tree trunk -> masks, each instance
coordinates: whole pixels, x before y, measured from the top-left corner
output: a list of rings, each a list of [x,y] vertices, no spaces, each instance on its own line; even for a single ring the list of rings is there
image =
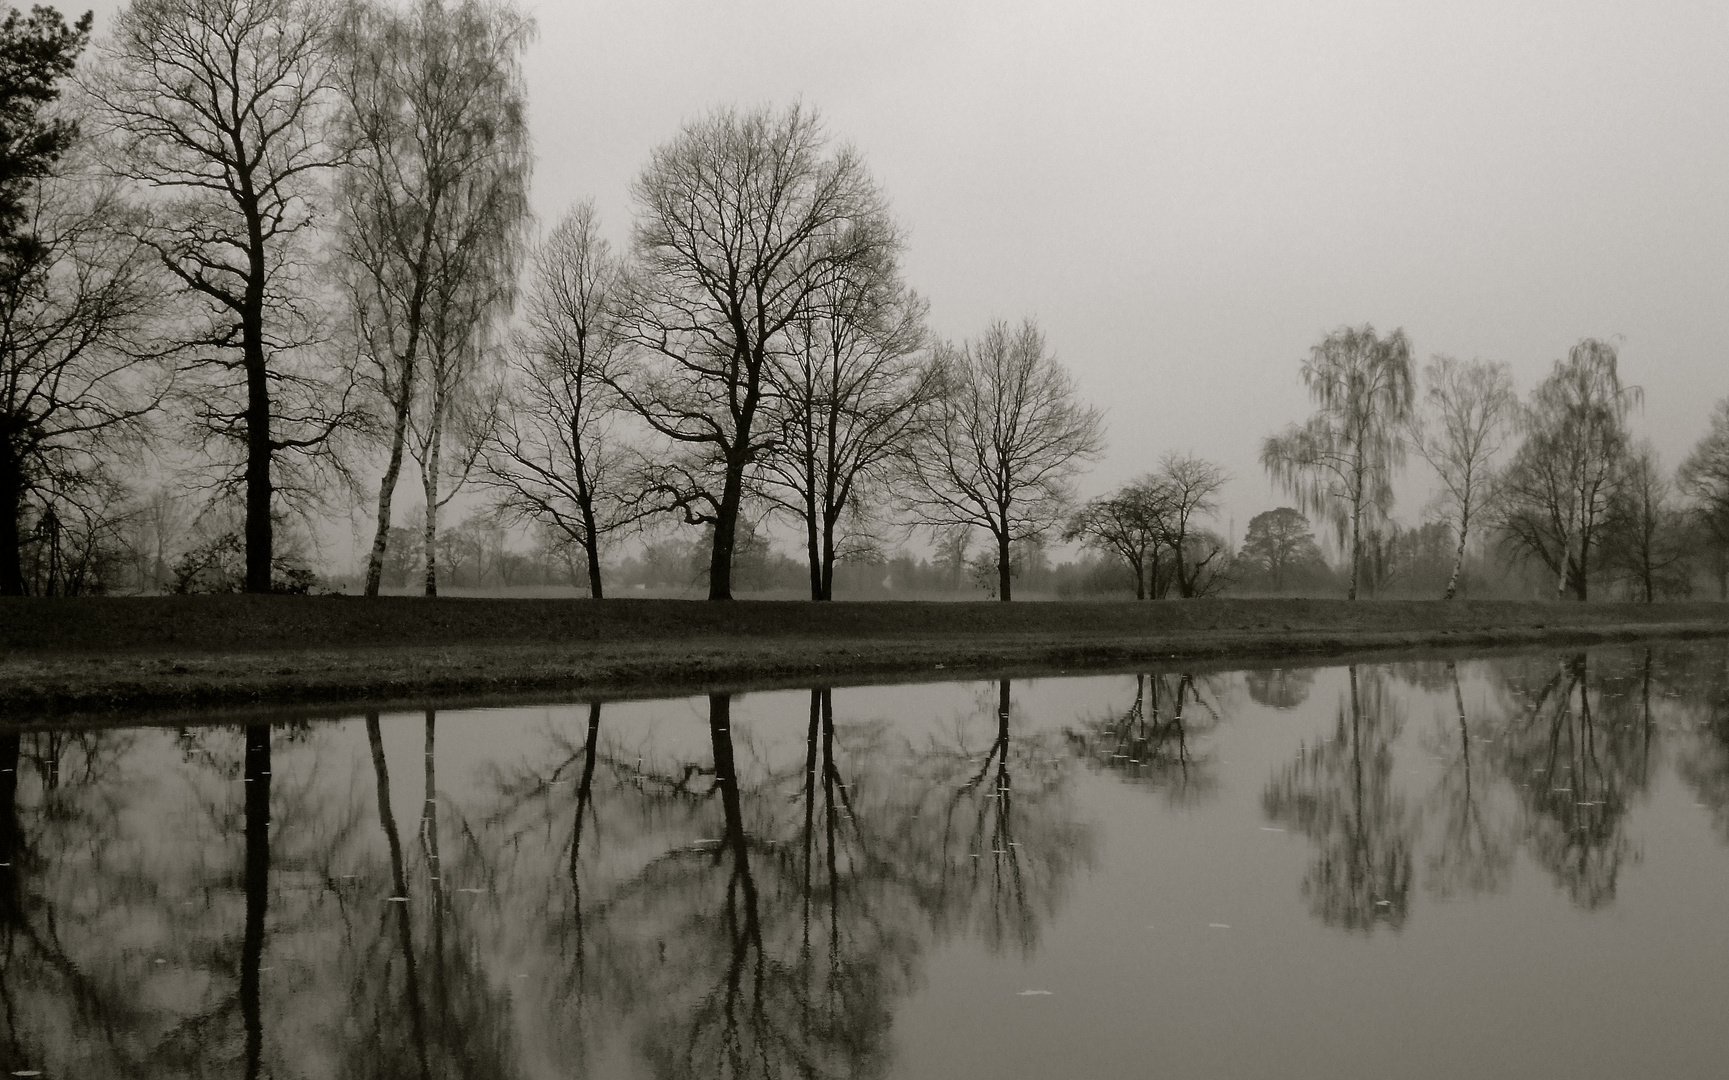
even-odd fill
[[[247,446],[245,524],[246,593],[266,593],[272,590],[273,539],[271,466],[274,449],[271,432],[270,373],[264,338],[263,320],[267,272],[264,227],[249,168],[239,175],[241,190],[240,204],[247,223],[248,272],[241,307],[242,364],[247,380],[248,401],[245,416]]]
[[[25,590],[22,569],[20,519],[22,512],[23,480],[20,456],[9,439],[0,432],[0,595],[22,596]]]
[[[424,549],[424,594],[429,597],[437,597],[437,555],[439,470],[442,435],[442,407],[435,403],[425,460],[421,464],[425,514],[423,543]]]
[[[383,564],[386,556],[394,492],[397,485],[403,460],[410,399],[404,393],[394,410],[391,452],[385,473],[381,481],[375,538],[370,555],[364,591],[365,596],[377,596],[380,588]]]
[[[1011,582],[1010,541],[1006,531],[998,536],[998,554],[999,600],[1008,603],[1011,599]]]
[[[836,513],[825,515],[823,532],[822,553],[821,601],[833,601],[833,579],[836,556],[834,538]]]
[[[591,597],[595,599],[603,599],[603,588],[601,566],[599,554],[599,540],[592,496],[585,493],[582,499],[581,504],[585,535],[583,544],[585,552]]]
[[[598,550],[598,538],[590,528],[584,544],[591,597],[595,599],[603,599],[603,588],[601,567]],[[584,515],[592,518],[592,514],[588,513]]]
[[[711,554],[709,600],[732,600],[732,568],[737,526],[742,496],[742,478],[745,462],[729,456],[721,500],[716,513]]]
[[[1136,601],[1144,601],[1146,597],[1145,572],[1144,559],[1135,561],[1133,567],[1136,577]]]
[[[596,599],[604,598],[599,553],[600,541],[594,507],[594,495],[586,471],[586,458],[583,448],[580,425],[573,421],[569,432],[573,454],[573,463],[577,485],[577,499],[582,518],[584,531],[583,546],[586,560],[591,598]]]
[[[1361,509],[1360,502],[1352,506],[1352,538],[1351,569],[1348,593],[1348,600],[1355,601],[1358,597],[1358,588],[1360,569],[1362,558],[1362,548],[1360,528]]]
[[[1556,600],[1560,601],[1565,599],[1567,589],[1571,583],[1570,579],[1572,571],[1572,557],[1571,553],[1572,537],[1570,530],[1562,533],[1561,540],[1562,544],[1560,552],[1556,591]]]
[[[1454,599],[1457,591],[1466,550],[1469,515],[1466,511],[1461,517],[1455,562],[1444,593],[1443,599],[1449,601]]]
[[[822,582],[822,554],[814,500],[807,500],[805,515],[807,551],[811,597],[813,601],[824,601]]]
[[[269,593],[272,589],[273,540],[271,467],[273,451],[270,428],[271,412],[268,371],[264,355],[260,313],[247,313],[243,330],[248,397],[246,416],[247,444],[245,523],[246,593]]]

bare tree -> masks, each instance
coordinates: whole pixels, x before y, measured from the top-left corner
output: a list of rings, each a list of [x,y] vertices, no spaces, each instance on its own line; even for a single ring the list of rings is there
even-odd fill
[[[1083,462],[1097,457],[1103,450],[1103,417],[1097,409],[1078,402],[1072,377],[1048,350],[1043,333],[1030,317],[1016,327],[994,322],[979,339],[938,349],[940,388],[929,419],[905,451],[912,507],[922,525],[984,527],[995,541],[999,599],[1011,600],[1011,545],[1044,537],[1063,520],[1069,507],[1071,482]]]
[[[772,500],[797,515],[805,528],[812,600],[832,600],[835,559],[872,551],[868,527],[888,468],[936,386],[932,367],[919,361],[927,304],[902,283],[895,255],[899,240],[889,236],[874,255],[834,275],[812,294],[810,312],[789,327],[792,354],[784,364],[777,445],[760,472]],[[857,526],[850,535],[842,534],[843,521]]]
[[[496,377],[490,319],[497,301],[478,295],[455,296],[446,313],[431,330],[426,384],[417,398],[409,420],[409,448],[419,470],[424,501],[422,542],[424,595],[437,596],[440,511],[458,494],[471,477],[501,418],[503,389]]]
[[[241,450],[231,483],[244,489],[246,589],[270,591],[273,539],[273,497],[282,483],[272,472],[282,454],[315,454],[349,417],[346,393],[336,394],[327,375],[307,368],[316,319],[304,298],[305,251],[319,175],[336,164],[338,155],[322,139],[322,118],[332,98],[329,41],[332,9],[318,0],[136,0],[116,17],[102,66],[89,82],[113,140],[112,165],[141,195],[142,238],[202,310],[203,329],[191,335],[198,367],[209,376],[193,399],[196,416],[216,440]]]
[[[160,366],[145,362],[145,337],[156,309],[152,259],[117,226],[123,214],[112,185],[88,168],[87,155],[74,148],[80,132],[72,117],[47,111],[88,38],[89,16],[69,28],[52,9],[38,8],[29,18],[12,11],[0,29],[0,50],[6,73],[0,96],[6,131],[0,141],[0,596],[28,592],[22,549],[32,534],[49,548],[46,588],[57,587],[62,536],[69,525],[89,538],[112,530],[116,487],[112,469],[124,446],[135,445],[141,419],[159,403],[167,384]]]
[[[510,279],[526,210],[528,135],[520,58],[533,31],[532,22],[501,0],[420,0],[406,10],[362,0],[348,6],[337,41],[342,102],[338,131],[346,162],[337,181],[339,277],[348,300],[364,382],[384,406],[388,459],[379,489],[376,530],[367,568],[365,594],[378,594],[390,529],[392,503],[432,327],[452,322],[441,306],[455,303],[465,317],[477,291],[496,291],[490,282]]]
[[[1729,397],[1718,403],[1711,416],[1710,426],[1678,470],[1677,484],[1681,492],[1691,500],[1693,511],[1702,524],[1711,544],[1712,566],[1717,580],[1720,599],[1729,600]]]
[[[1510,465],[1503,486],[1501,526],[1514,549],[1543,563],[1556,577],[1557,599],[1571,589],[1577,600],[1587,600],[1589,576],[1629,439],[1625,421],[1629,411],[1643,399],[1640,389],[1621,385],[1616,347],[1595,339],[1585,339],[1571,349],[1567,360],[1557,361],[1551,374],[1534,392],[1525,413],[1526,438]]]
[[[1674,488],[1664,473],[1654,449],[1646,442],[1631,448],[1622,461],[1610,505],[1605,546],[1608,559],[1645,603],[1652,603],[1659,594],[1674,595],[1686,593],[1689,580],[1687,531],[1683,514],[1673,504]]]
[[[629,460],[618,436],[617,423],[622,404],[609,382],[620,375],[626,343],[615,312],[624,268],[599,233],[592,202],[577,203],[540,246],[533,259],[534,275],[526,300],[526,326],[505,405],[485,450],[482,480],[498,494],[501,509],[513,517],[537,520],[583,550],[591,597],[603,597],[600,549],[607,536],[641,517],[641,502],[629,488]]]
[[[1424,372],[1428,388],[1424,399],[1431,417],[1414,417],[1411,424],[1412,444],[1441,478],[1443,498],[1456,522],[1457,550],[1443,599],[1453,600],[1458,590],[1472,520],[1493,498],[1496,477],[1493,460],[1512,431],[1519,414],[1509,368],[1503,363],[1478,360],[1465,363],[1449,356],[1434,356]]]
[[[1064,541],[1079,541],[1122,560],[1136,576],[1136,600],[1162,597],[1168,583],[1160,581],[1161,551],[1165,546],[1172,501],[1171,494],[1156,477],[1149,475],[1126,485],[1110,495],[1090,501],[1070,520],[1063,534]]]
[[[815,112],[796,105],[782,112],[720,110],[686,125],[676,138],[655,150],[634,188],[638,209],[634,246],[640,266],[629,312],[630,335],[650,360],[614,383],[631,407],[679,451],[656,471],[656,491],[690,523],[711,525],[710,599],[730,599],[733,553],[749,469],[774,447],[780,431],[770,416],[783,385],[781,366],[794,324],[811,313],[819,290],[843,273],[882,255],[893,234],[883,223],[885,206],[859,155],[849,147],[833,150]]]
[[[1207,568],[1226,548],[1225,541],[1213,534],[1194,528],[1194,519],[1217,513],[1217,493],[1230,477],[1221,467],[1194,455],[1169,452],[1161,460],[1158,478],[1168,497],[1168,512],[1166,516],[1166,542],[1173,552],[1175,579],[1181,597],[1192,598],[1202,593],[1202,583],[1209,578]],[[1201,549],[1207,552],[1203,557],[1198,554]]]
[[[1363,529],[1386,514],[1392,501],[1392,473],[1403,465],[1404,449],[1399,434],[1411,411],[1413,398],[1409,340],[1401,329],[1381,339],[1370,325],[1340,328],[1314,347],[1302,366],[1303,379],[1318,410],[1304,425],[1265,440],[1260,455],[1263,468],[1309,512],[1328,514],[1342,545],[1348,536],[1352,561],[1348,598],[1356,600],[1363,559]]]

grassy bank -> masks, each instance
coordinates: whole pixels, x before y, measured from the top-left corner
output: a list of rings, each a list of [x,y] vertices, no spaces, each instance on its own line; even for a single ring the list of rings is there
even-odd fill
[[[1127,667],[1150,662],[1329,656],[1373,650],[1454,649],[1729,634],[1729,605],[1700,603],[1654,605],[1229,599],[1148,603],[835,603],[535,600],[240,596],[0,600],[0,708],[8,722],[126,710],[340,702],[553,697],[572,695],[634,696],[729,686]]]

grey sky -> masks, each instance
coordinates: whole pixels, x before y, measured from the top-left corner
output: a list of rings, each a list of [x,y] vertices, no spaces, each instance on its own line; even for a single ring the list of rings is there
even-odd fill
[[[1522,395],[1578,337],[1620,335],[1625,378],[1647,390],[1639,424],[1672,467],[1702,431],[1711,405],[1729,386],[1729,4],[1714,3],[1458,2],[1445,4],[1223,0],[1177,4],[756,0],[636,0],[532,5],[541,29],[528,64],[538,161],[534,203],[549,224],[572,199],[592,194],[615,238],[627,237],[630,181],[650,150],[686,119],[719,104],[808,102],[866,155],[909,233],[908,277],[930,300],[937,333],[974,335],[992,318],[1036,314],[1089,398],[1108,409],[1110,452],[1086,483],[1089,495],[1151,466],[1166,448],[1194,449],[1237,475],[1228,499],[1240,533],[1248,515],[1278,503],[1255,458],[1261,437],[1307,413],[1297,362],[1327,330],[1348,322],[1407,328],[1418,351],[1510,360]]]

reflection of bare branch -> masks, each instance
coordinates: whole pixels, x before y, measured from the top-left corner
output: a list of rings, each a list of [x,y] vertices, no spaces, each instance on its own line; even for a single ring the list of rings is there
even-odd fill
[[[1521,721],[1498,744],[1500,769],[1514,786],[1525,809],[1523,832],[1530,851],[1578,905],[1591,910],[1613,901],[1620,865],[1632,849],[1623,829],[1632,793],[1646,786],[1649,754],[1648,723],[1632,724],[1621,719],[1630,703],[1625,676],[1613,672],[1594,676],[1583,652],[1565,660],[1537,695]],[[1597,683],[1597,708],[1593,707],[1593,677]]]
[[[1456,665],[1449,660],[1446,665],[1453,692],[1458,733],[1458,755],[1449,760],[1431,798],[1445,809],[1440,845],[1427,861],[1429,890],[1439,898],[1501,890],[1512,867],[1512,850],[1509,836],[1489,822],[1482,805],[1482,778],[1473,779],[1471,752],[1472,737]]]
[[[1407,913],[1413,847],[1419,824],[1391,783],[1391,745],[1401,724],[1376,670],[1362,680],[1355,665],[1349,670],[1349,695],[1340,708],[1334,739],[1300,751],[1297,760],[1275,775],[1263,795],[1263,808],[1270,820],[1281,822],[1307,835],[1318,846],[1317,856],[1303,882],[1303,891],[1321,921],[1350,930],[1372,931],[1378,924],[1401,928]]]
[[[1064,732],[1071,750],[1097,768],[1106,769],[1125,781],[1164,790],[1173,803],[1186,803],[1209,795],[1216,787],[1208,755],[1195,753],[1190,737],[1194,729],[1209,730],[1222,720],[1217,706],[1205,697],[1204,685],[1188,674],[1166,675],[1155,673],[1136,676],[1136,695],[1127,709],[1113,715],[1085,721],[1079,728]]]

